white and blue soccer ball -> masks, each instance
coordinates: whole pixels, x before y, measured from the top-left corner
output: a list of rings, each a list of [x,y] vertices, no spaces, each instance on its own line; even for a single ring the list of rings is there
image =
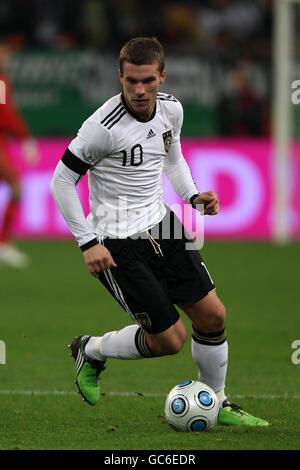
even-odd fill
[[[181,431],[188,432],[192,431],[197,432],[211,430],[217,423],[220,410],[220,403],[214,391],[207,385],[201,382],[188,380],[177,385],[168,393],[165,403],[165,417],[170,426],[177,431]]]

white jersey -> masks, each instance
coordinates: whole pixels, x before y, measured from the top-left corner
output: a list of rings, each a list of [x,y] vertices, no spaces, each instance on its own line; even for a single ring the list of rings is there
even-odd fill
[[[189,202],[190,197],[198,192],[186,163],[181,153],[180,136],[183,118],[183,111],[180,102],[171,95],[158,92],[155,109],[149,121],[142,121],[129,110],[122,94],[118,94],[110,99],[86,120],[68,147],[69,151],[88,167],[90,213],[86,221],[91,229],[89,237],[86,230],[82,232],[78,239],[76,228],[69,225],[80,245],[96,235],[125,238],[137,233],[146,231],[161,221],[167,211],[163,201],[162,174],[163,168],[177,191],[185,201]],[[63,195],[60,196],[54,177],[52,192],[68,223],[68,219],[63,209]]]

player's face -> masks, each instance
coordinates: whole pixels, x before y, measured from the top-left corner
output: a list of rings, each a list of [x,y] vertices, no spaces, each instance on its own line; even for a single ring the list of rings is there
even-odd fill
[[[126,61],[123,65],[123,72],[119,71],[120,80],[123,86],[124,97],[125,97],[127,104],[134,112],[136,114],[144,119],[149,119],[154,109],[157,94],[159,87],[165,79],[166,75],[165,69],[161,74],[159,70],[157,62],[147,65],[136,65]]]

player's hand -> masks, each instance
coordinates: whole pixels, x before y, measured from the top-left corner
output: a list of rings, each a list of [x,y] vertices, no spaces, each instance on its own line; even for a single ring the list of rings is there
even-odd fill
[[[90,272],[94,277],[98,277],[99,273],[104,270],[113,267],[117,267],[117,266],[113,259],[111,254],[107,248],[100,244],[97,244],[85,251],[83,253],[84,260]]]
[[[200,194],[197,198],[194,199],[194,205],[201,204],[205,205],[204,206],[204,214],[212,215],[216,215],[219,211],[220,208],[219,201],[217,194],[213,191],[207,191],[209,192],[204,192]]]
[[[32,165],[37,165],[40,159],[40,156],[36,139],[32,137],[25,138],[22,144],[22,149],[24,157],[25,160],[27,164]]]

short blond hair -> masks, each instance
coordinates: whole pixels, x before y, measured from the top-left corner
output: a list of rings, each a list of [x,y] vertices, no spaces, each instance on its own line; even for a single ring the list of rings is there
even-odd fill
[[[156,37],[138,37],[130,40],[123,46],[120,52],[119,62],[120,66],[120,71],[123,72],[123,65],[125,61],[132,63],[136,65],[148,65],[157,62],[160,73],[162,73],[165,67],[164,52],[162,45]]]

